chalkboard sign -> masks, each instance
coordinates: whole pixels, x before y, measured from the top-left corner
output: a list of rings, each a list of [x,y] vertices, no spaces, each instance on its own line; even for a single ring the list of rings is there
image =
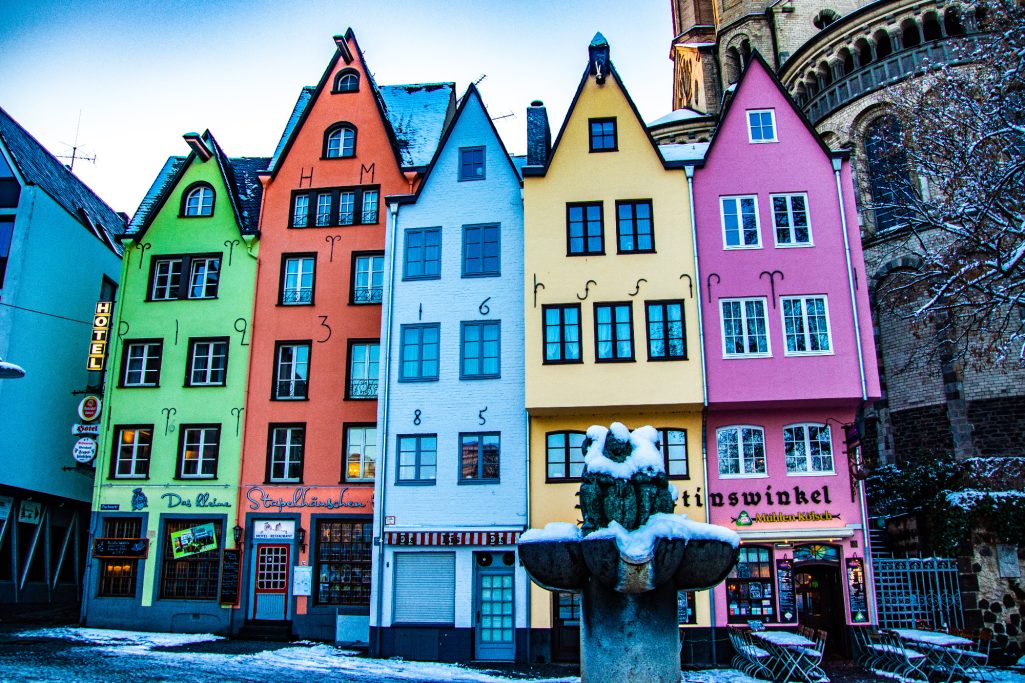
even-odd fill
[[[793,565],[791,560],[785,559],[776,560],[777,592],[779,604],[778,618],[780,623],[789,624],[797,623],[796,601],[793,577]]]
[[[861,558],[847,558],[846,564],[851,623],[865,623],[869,620],[868,612],[866,587],[864,573],[863,562]]]
[[[94,538],[92,556],[96,558],[125,559],[145,559],[148,555],[149,539],[145,538],[130,539],[116,538]]]
[[[241,554],[239,549],[223,549],[220,590],[220,605],[239,605],[239,594],[241,570]]]

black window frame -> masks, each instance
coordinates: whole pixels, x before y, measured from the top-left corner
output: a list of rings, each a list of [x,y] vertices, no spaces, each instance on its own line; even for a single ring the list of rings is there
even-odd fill
[[[338,121],[327,128],[324,133],[321,160],[346,159],[354,158],[357,156],[358,134],[358,129],[355,124],[347,121]],[[353,135],[352,154],[346,155],[341,153],[344,149],[344,132],[342,135],[340,149],[339,147],[340,154],[336,156],[328,156],[329,140],[334,131],[348,129],[352,131]]]
[[[127,389],[135,389],[156,388],[160,388],[160,375],[162,370],[163,350],[163,338],[144,338],[134,339],[124,339],[121,351],[121,359],[119,371],[118,388]],[[126,384],[126,380],[128,369],[128,358],[130,346],[153,345],[154,344],[158,346],[158,351],[156,363],[156,370],[157,378],[155,383],[151,384]],[[143,373],[144,378],[148,370],[144,368]]]
[[[99,562],[96,597],[101,598],[135,598],[138,591],[139,559],[119,558],[99,558]],[[102,520],[102,530],[101,534],[103,538],[123,538],[138,539],[142,538],[142,518],[138,516],[104,516]]]
[[[361,306],[374,305],[381,305],[383,300],[385,253],[379,249],[371,251],[354,251],[351,255],[349,305]],[[368,301],[362,301],[360,296],[357,296],[358,287],[356,282],[359,260],[380,258],[382,263],[381,278],[381,287],[377,288],[372,286],[364,288],[370,292]],[[374,292],[376,288],[376,302]],[[372,266],[370,272],[373,272]]]
[[[724,581],[726,598],[726,608],[727,624],[745,624],[751,620],[758,620],[768,623],[778,623],[777,604],[775,590],[776,586],[773,549],[770,545],[752,544],[741,546],[741,552],[753,550],[764,550],[767,554],[767,558],[764,563],[768,570],[768,577],[759,576],[753,577],[749,575],[742,578],[737,574],[740,564],[751,564],[739,560]],[[767,616],[763,613],[758,615],[746,614],[730,614],[730,605],[733,589],[743,593],[742,589],[734,589],[730,584],[738,585],[742,583],[749,586],[753,583],[761,584],[762,597],[756,600],[769,600],[771,604],[772,614]],[[774,593],[766,599],[763,590],[766,583]],[[751,603],[750,588],[748,587],[747,602],[749,608]],[[758,560],[757,564],[762,565],[762,561]],[[759,609],[763,609],[764,605],[759,605]]]
[[[275,340],[274,355],[272,363],[272,371],[270,400],[288,402],[309,400],[312,363],[312,339],[304,340]],[[278,395],[280,352],[281,348],[287,346],[305,346],[307,350],[307,374],[305,390],[303,396],[288,396],[282,397]],[[292,380],[293,385],[297,380]]]
[[[567,256],[576,257],[596,256],[605,254],[604,227],[604,201],[589,201],[587,202],[567,202],[566,207],[566,250]],[[590,207],[597,207],[599,211],[599,231],[600,249],[596,251],[589,251],[588,246],[588,223],[587,212]],[[571,212],[575,209],[582,209],[582,232],[580,237],[583,241],[583,251],[573,251],[572,246],[573,235],[572,230],[573,221]]]
[[[618,130],[617,117],[597,117],[588,119],[588,131],[589,153],[595,153],[613,152],[618,151]],[[612,139],[611,147],[605,144],[606,138],[610,135],[603,128],[596,137],[594,125],[603,125],[611,123],[612,127],[611,135]],[[598,147],[595,146],[595,142],[599,137],[602,141],[602,145]]]
[[[186,360],[185,378],[184,386],[197,388],[208,387],[224,387],[227,383],[228,371],[230,356],[230,337],[223,336],[221,337],[201,337],[189,338]],[[193,382],[193,369],[195,346],[201,343],[222,343],[225,345],[224,360],[224,366],[222,372],[222,381],[218,383],[203,383],[197,384]]]
[[[499,484],[501,480],[501,431],[482,431],[480,432],[460,432],[458,438],[458,451],[457,460],[458,477],[457,484],[462,485],[482,485]],[[498,450],[496,467],[498,471],[495,477],[485,477],[483,474],[485,466],[484,461],[484,444],[482,440],[486,437],[495,437],[498,441]],[[478,476],[466,477],[464,470],[464,440],[468,438],[476,438],[476,462],[475,469]]]
[[[440,323],[424,323],[404,324],[400,325],[399,336],[399,348],[400,354],[399,363],[398,382],[426,382],[439,381],[441,361],[441,346]],[[436,370],[434,376],[427,376],[419,373],[412,377],[405,376],[405,346],[404,342],[405,332],[410,329],[416,329],[421,330],[420,339],[418,345],[420,349],[418,360],[418,366],[421,371],[424,360],[422,351],[423,347],[423,338],[422,329],[435,329],[437,333],[437,342],[438,352],[435,360]]]
[[[616,227],[616,238],[617,254],[643,254],[656,253],[653,207],[653,199],[635,199],[631,200],[616,200],[615,205]],[[639,234],[637,228],[636,206],[647,206],[649,214],[648,218],[650,230],[649,235],[651,246],[646,249],[637,248],[631,249],[624,249],[622,244],[624,223],[620,214],[621,207],[632,207],[632,214],[630,219],[632,226],[632,236],[635,246],[639,241]]]
[[[634,319],[631,301],[618,301],[616,302],[594,302],[593,307],[594,355],[595,363],[605,363],[636,362],[636,349],[634,327]],[[610,323],[612,332],[611,342],[614,356],[607,358],[602,358],[599,349],[599,310],[603,308],[608,308],[612,310]],[[624,306],[628,309],[630,337],[630,356],[618,356],[618,345],[622,340],[618,339],[616,335],[617,325],[622,324],[617,321],[615,312],[617,308]]]
[[[318,252],[281,253],[279,276],[279,282],[277,302],[276,306],[289,307],[315,306],[315,300],[317,273],[317,262]],[[310,300],[291,303],[285,303],[285,286],[287,262],[292,259],[305,259],[312,258],[313,262],[313,267],[312,280],[310,288]]]
[[[332,94],[344,94],[358,92],[360,88],[361,77],[358,70],[351,68],[345,68],[338,72],[333,80],[332,90]],[[342,80],[350,76],[354,76],[356,80],[356,84],[354,88],[348,88],[342,89],[341,84]]]
[[[205,518],[184,518],[168,515],[161,518],[161,530],[162,550],[160,561],[158,597],[162,600],[203,601],[217,602],[221,565],[221,554],[224,547],[224,519],[215,517]],[[172,526],[184,528],[199,526],[208,524],[214,524],[217,548],[175,559],[171,542]],[[176,584],[196,592],[193,596],[168,590],[167,581],[174,581]],[[206,564],[205,569],[187,569],[183,572],[181,567],[197,567]]]
[[[403,270],[402,281],[435,280],[441,278],[442,251],[443,247],[442,230],[440,226],[432,226],[428,227],[406,228],[403,234]],[[424,268],[425,274],[415,275],[409,275],[409,245],[410,235],[421,234],[426,238],[426,234],[436,234],[438,238],[438,245],[437,274],[426,274],[426,250],[426,239],[423,247],[425,258],[421,259]]]
[[[572,461],[571,454],[573,447],[570,441],[570,435],[580,435],[582,444],[587,432],[580,430],[553,430],[545,433],[545,483],[577,482],[582,480],[583,464],[584,455],[581,450],[580,456],[581,476],[571,476],[571,470]],[[552,463],[549,453],[549,437],[554,435],[564,436],[564,445],[559,449],[564,451],[565,457],[560,463],[564,468],[565,476],[550,476],[549,467]]]
[[[340,479],[339,484],[354,483],[370,483],[374,482],[376,477],[378,460],[376,451],[373,458],[373,462],[374,476],[368,476],[350,478],[348,470],[349,443],[350,445],[349,432],[352,429],[373,429],[375,432],[375,450],[379,443],[379,433],[376,422],[345,422],[343,425],[343,440]],[[362,461],[365,465],[366,459],[366,455],[364,452]]]
[[[212,218],[216,210],[216,206],[217,194],[212,185],[206,181],[196,181],[187,186],[181,194],[179,212],[178,217],[187,219],[202,218]],[[203,187],[207,188],[211,193],[210,213],[187,214],[187,210],[188,198],[194,191]]]
[[[462,226],[461,277],[466,278],[497,277],[501,275],[501,225],[497,223],[482,223],[480,224],[467,224]],[[479,245],[481,253],[479,257],[480,265],[480,270],[470,270],[468,263],[469,258],[468,251],[471,244],[467,235],[474,230],[479,231],[480,238]],[[485,244],[496,244],[496,252],[493,257],[497,262],[497,268],[489,269],[485,266],[489,257],[485,252]],[[496,239],[492,242],[488,242],[486,231],[493,228]]]
[[[438,435],[434,433],[419,433],[415,434],[396,434],[396,446],[395,485],[435,485],[437,481],[438,461]],[[402,439],[414,439],[416,444],[414,469],[418,478],[410,479],[403,479],[401,475],[402,471]],[[422,444],[423,439],[434,439],[434,450],[435,458],[433,479],[419,476],[424,465],[421,460],[421,455],[424,451]]]
[[[206,253],[171,254],[153,255],[150,259],[150,266],[146,297],[145,302],[161,302],[187,300],[192,301],[200,301],[217,300],[219,296],[220,277],[222,273],[223,257],[223,252],[208,252]],[[217,275],[217,280],[214,286],[214,292],[212,296],[198,297],[191,297],[191,279],[193,260],[216,258],[218,262]],[[181,265],[178,281],[174,295],[166,298],[153,298],[154,281],[158,263],[180,261]]]
[[[283,485],[303,484],[308,431],[306,422],[287,422],[283,423],[268,423],[265,480],[265,485],[285,484]],[[273,470],[273,462],[274,432],[279,429],[296,429],[301,430],[301,448],[298,468],[299,468],[297,480],[292,480],[287,477],[276,479],[272,478]],[[286,460],[286,475],[287,473],[287,458]]]
[[[317,589],[311,599],[316,606],[334,607],[343,610],[369,608],[371,596],[370,591],[370,582],[372,571],[373,537],[373,523],[371,518],[361,517],[315,517],[313,521],[316,549],[313,553],[314,571],[317,582]],[[324,565],[343,565],[341,570],[335,570],[336,580],[325,580]],[[332,584],[339,585],[338,600],[326,599],[323,592],[326,585],[329,591]],[[328,527],[337,527],[339,541],[326,541],[324,530]],[[349,599],[345,599],[346,593],[344,588],[359,586],[358,590],[349,592]],[[331,553],[325,552],[325,548],[332,549]],[[352,577],[345,581],[346,576]]]
[[[459,148],[458,163],[458,182],[486,180],[486,146],[480,145],[478,146],[468,146]],[[481,152],[480,164],[479,162],[480,176],[467,176],[465,173],[467,169],[467,164],[464,155],[477,152]],[[471,161],[471,167],[476,168],[477,164]]]
[[[689,436],[687,428],[669,426],[671,427],[660,427],[656,428],[659,435],[660,448],[663,458],[663,462],[666,475],[668,479],[679,480],[690,480],[689,445]],[[670,469],[669,446],[667,437],[669,432],[682,432],[684,437],[684,455],[683,460],[686,470],[685,474],[671,474]]]
[[[340,227],[344,228],[361,225],[378,225],[381,221],[381,186],[377,184],[342,186],[293,190],[290,198],[288,224],[288,229],[306,230],[319,228]],[[346,192],[354,193],[353,206],[353,221],[345,223],[340,221],[340,196]],[[330,205],[328,221],[322,225],[317,222],[317,198],[322,195],[330,196]],[[295,225],[297,199],[300,195],[308,198],[305,225]],[[376,192],[377,206],[373,221],[365,220],[366,195]]]
[[[542,357],[543,364],[547,365],[562,364],[583,364],[582,321],[582,315],[580,303],[570,304],[550,304],[542,305],[541,325]],[[546,322],[548,310],[560,310],[560,320],[558,326],[560,330],[560,357],[556,359],[549,359],[547,352],[547,326]],[[577,347],[578,353],[576,359],[567,359],[565,351],[567,344],[564,331],[566,327],[565,316],[561,311],[573,308],[577,313]]]
[[[218,423],[190,423],[178,425],[179,437],[176,458],[175,473],[173,479],[180,481],[207,481],[216,479],[220,462],[219,458],[222,432],[222,425]],[[214,467],[213,473],[209,475],[186,476],[183,471],[186,434],[190,430],[208,430],[211,429],[216,430],[216,445],[215,454],[213,459]]]
[[[111,452],[108,476],[109,480],[120,480],[143,481],[148,480],[153,457],[153,446],[154,424],[115,424],[112,431],[114,437],[111,441]],[[150,437],[145,463],[145,472],[140,475],[118,475],[118,467],[120,448],[122,441],[121,433],[127,430],[138,432],[148,430]]]
[[[663,299],[665,300],[644,300],[645,322],[645,333],[647,353],[647,360],[651,362],[671,362],[688,360],[686,308],[683,300]],[[676,305],[680,307],[680,321],[682,329],[683,354],[679,356],[675,356],[668,353],[670,336],[667,306]],[[667,352],[663,355],[657,355],[653,354],[651,332],[652,324],[650,306],[661,306],[663,319],[660,324],[664,335],[664,344]]]
[[[459,379],[469,381],[493,379],[501,379],[501,320],[486,320],[460,321]],[[476,327],[481,329],[480,346],[480,353],[477,357],[482,371],[474,374],[469,374],[465,372],[466,331],[468,327]],[[496,327],[498,331],[497,340],[498,347],[497,360],[497,371],[493,373],[483,372],[483,364],[485,357],[483,351],[484,344],[483,331],[485,327]]]
[[[373,389],[373,395],[353,395],[352,388],[353,377],[352,372],[353,351],[355,346],[365,346],[376,345],[378,348],[378,364],[380,368],[380,338],[349,338],[347,342],[345,381],[345,387],[344,396],[345,400],[353,400],[360,401],[377,400],[379,388],[378,384],[379,380],[376,376],[358,380],[367,382],[367,392],[369,393],[371,386]]]

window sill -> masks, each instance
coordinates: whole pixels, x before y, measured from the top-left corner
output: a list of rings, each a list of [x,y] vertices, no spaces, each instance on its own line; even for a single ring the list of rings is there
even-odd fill
[[[582,482],[582,477],[564,477],[560,478],[545,478],[545,484],[553,484],[574,483],[578,483]]]
[[[460,375],[459,380],[462,381],[475,381],[488,380],[501,379],[501,374],[495,374],[493,375]]]
[[[794,249],[811,248],[815,246],[813,243],[805,243],[783,244],[776,243],[774,246],[779,249]]]
[[[461,486],[466,485],[474,486],[483,485],[497,485],[501,484],[500,479],[487,479],[475,480],[470,479],[466,480],[460,480],[456,483]]]
[[[226,382],[222,383],[216,383],[206,384],[190,383],[182,384],[183,388],[222,388],[226,386]]]
[[[637,360],[633,357],[628,357],[626,358],[595,358],[595,364],[618,363],[633,363]]]
[[[122,475],[120,476],[109,476],[108,479],[110,481],[118,481],[122,480],[139,481],[149,481],[149,475],[138,475],[134,476],[126,475]]]
[[[836,476],[838,472],[834,471],[824,471],[820,472],[816,471],[804,472],[789,472],[789,470],[786,474],[787,477],[804,477],[827,476]]]
[[[125,384],[121,384],[116,387],[119,389],[135,389],[156,388],[160,388],[160,384],[141,384],[133,385]]]
[[[648,357],[648,362],[663,362],[686,361],[690,359],[685,355],[684,356],[670,357]]]
[[[605,251],[603,250],[598,252],[585,252],[575,253],[567,252],[566,257],[578,257],[601,256],[605,256]]]
[[[441,278],[440,274],[438,275],[416,276],[403,276],[402,281],[412,281],[435,280],[440,280]]]
[[[718,476],[719,479],[754,479],[769,478],[769,475],[766,473],[754,474],[724,474],[720,473]]]
[[[724,245],[723,248],[724,251],[731,251],[754,250],[758,250],[763,249],[763,245],[759,244],[753,245]]]
[[[655,254],[658,252],[654,249],[640,250],[625,250],[617,249],[617,255],[636,255]]]
[[[733,354],[727,355],[725,354],[721,357],[725,360],[738,360],[749,359],[768,358],[772,358],[772,353],[760,353],[758,354]]]
[[[457,182],[466,182],[481,181],[486,180],[486,176],[481,176],[479,177],[459,177]]]
[[[543,365],[574,365],[583,364],[583,359],[565,360],[548,360],[543,360]]]
[[[833,350],[827,351],[798,352],[784,352],[784,357],[804,357],[827,356],[835,355]]]
[[[301,479],[294,480],[288,479],[290,480],[265,480],[264,485],[272,486],[275,485],[302,485],[303,483]]]
[[[436,480],[398,480],[394,482],[396,486],[432,486],[436,485]]]
[[[271,400],[273,401],[288,402],[298,402],[307,401],[310,399],[307,397],[272,397]]]
[[[780,142],[778,139],[762,140],[752,140],[748,139],[750,144],[772,144]]]
[[[461,274],[461,278],[466,279],[482,278],[486,278],[501,277],[501,272],[495,272],[469,273],[464,272]]]
[[[206,476],[183,476],[179,475],[174,477],[174,481],[210,481],[218,479],[216,475]]]

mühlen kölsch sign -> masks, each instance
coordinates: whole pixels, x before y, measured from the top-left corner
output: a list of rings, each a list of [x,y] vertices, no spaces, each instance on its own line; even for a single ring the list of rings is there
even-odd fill
[[[280,495],[276,497],[268,493],[262,487],[254,486],[248,490],[246,495],[249,502],[249,509],[253,511],[264,509],[277,509],[280,513],[286,509],[321,508],[330,510],[345,508],[359,508],[366,507],[366,503],[358,500],[345,500],[348,487],[341,488],[335,496],[329,495],[323,496],[316,493],[311,493],[311,487],[298,487],[293,490],[290,497]]]

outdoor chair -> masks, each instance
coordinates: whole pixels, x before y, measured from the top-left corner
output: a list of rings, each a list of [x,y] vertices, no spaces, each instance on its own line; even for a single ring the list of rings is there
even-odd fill
[[[950,634],[966,638],[975,642],[974,648],[969,646],[958,648],[952,648],[953,652],[961,656],[967,663],[964,668],[972,680],[987,681],[992,681],[993,677],[987,668],[992,638],[992,632],[987,629],[976,631],[957,629],[950,629]]]
[[[928,662],[926,655],[918,651],[905,647],[901,639],[894,634],[872,629],[869,635],[871,649],[876,652],[878,656],[875,668],[906,679],[916,679],[928,682],[928,677],[923,668]]]
[[[872,627],[866,626],[852,626],[850,629],[854,645],[854,653],[855,663],[863,669],[870,670],[878,668],[877,663],[880,654],[872,647]]]
[[[739,629],[730,628],[728,633],[735,652],[731,665],[736,669],[749,676],[769,680],[773,679],[773,673],[769,666],[770,655],[768,651],[752,642],[748,633]]]

